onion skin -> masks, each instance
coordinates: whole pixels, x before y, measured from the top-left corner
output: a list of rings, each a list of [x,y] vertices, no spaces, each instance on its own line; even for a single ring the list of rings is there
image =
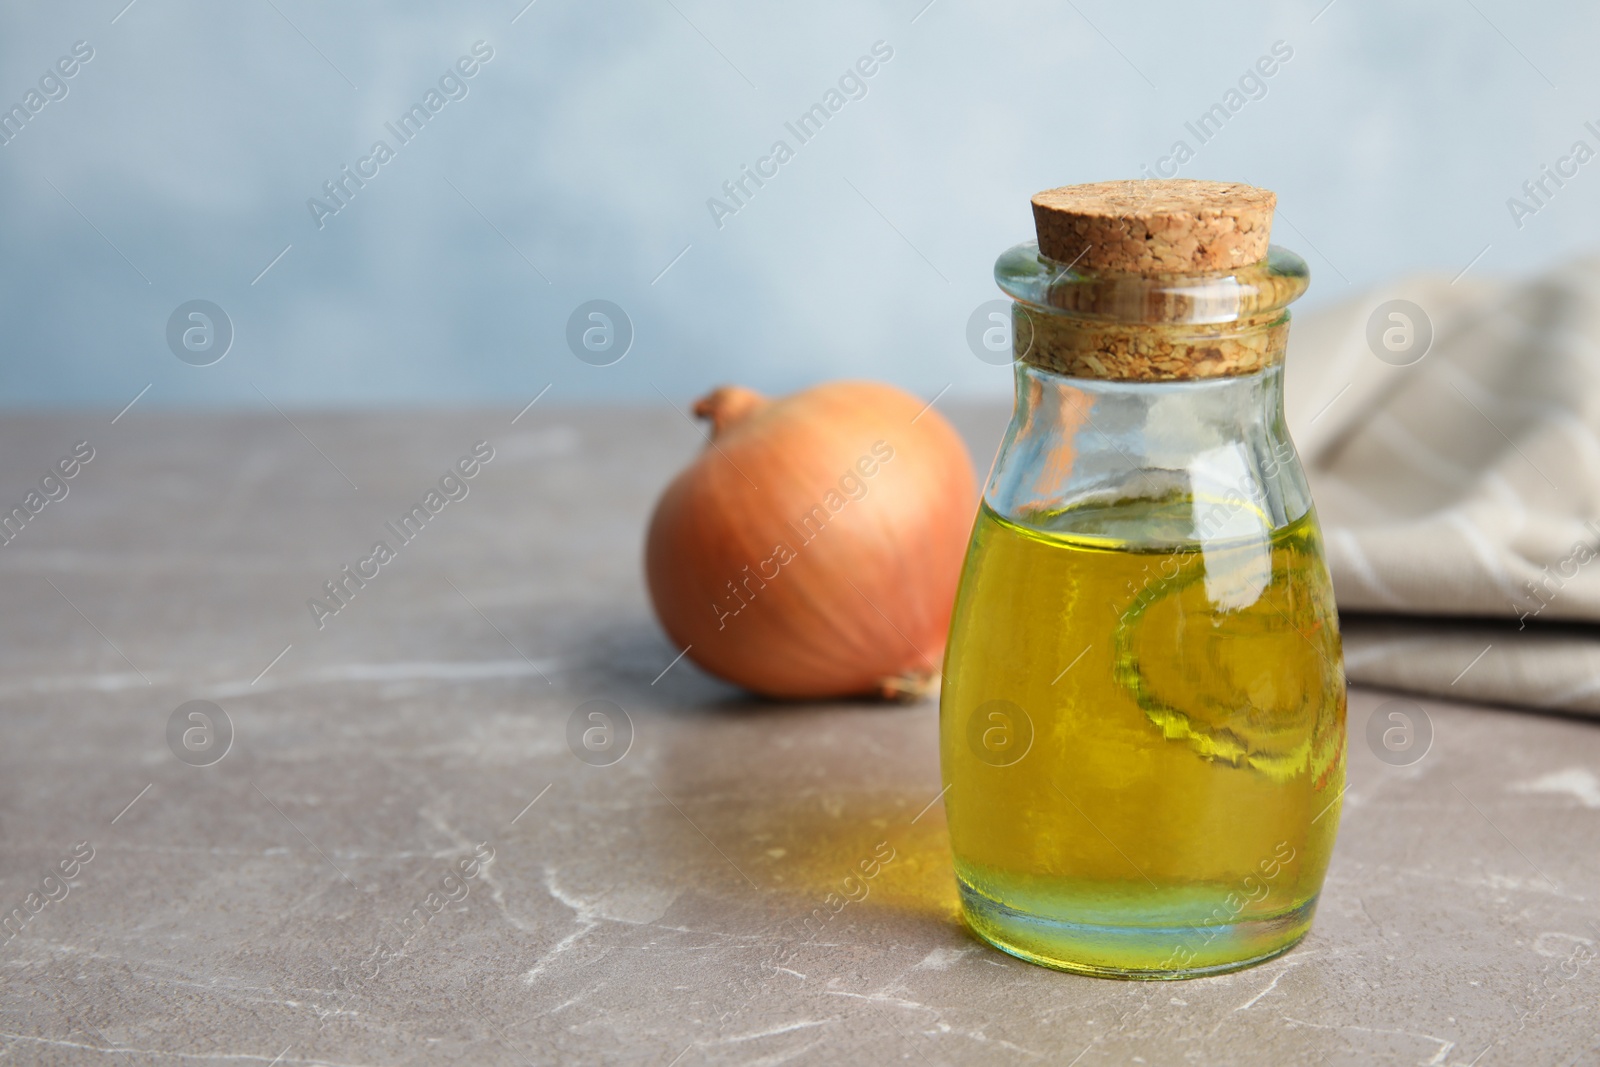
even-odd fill
[[[704,670],[764,696],[786,699],[918,694],[937,677],[978,494],[972,464],[962,440],[937,411],[900,389],[874,383],[836,381],[772,402],[740,386],[720,388],[697,403],[695,413],[711,421],[713,441],[665,490],[652,517],[646,542],[646,575],[656,613],[667,633]]]

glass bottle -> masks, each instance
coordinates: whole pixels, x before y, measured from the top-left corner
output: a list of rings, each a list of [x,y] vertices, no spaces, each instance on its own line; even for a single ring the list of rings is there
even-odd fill
[[[1125,183],[1110,212],[1090,185],[1034,198],[1047,256],[1034,241],[1010,249],[995,264],[998,284],[1012,298],[1016,409],[983,495],[954,610],[941,703],[941,747],[946,809],[964,917],[978,936],[1023,959],[1082,974],[1171,979],[1238,969],[1288,951],[1308,930],[1335,837],[1344,778],[1345,689],[1337,617],[1313,504],[1283,417],[1283,359],[1291,301],[1305,291],[1310,275],[1299,256],[1266,244],[1272,194],[1239,186],[1176,181]],[[1206,259],[1207,220],[1234,209],[1239,189],[1256,195],[1257,232]],[[1148,248],[1192,222],[1201,242]]]

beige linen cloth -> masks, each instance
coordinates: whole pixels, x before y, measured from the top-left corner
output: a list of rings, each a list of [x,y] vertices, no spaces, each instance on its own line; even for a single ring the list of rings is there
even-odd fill
[[[1600,717],[1600,383],[1600,260],[1575,263],[1531,281],[1512,283],[1420,277],[1297,319],[1291,329],[1286,389],[1289,424],[1308,472],[1325,535],[1342,626],[1349,681],[1428,695]],[[1420,360],[1401,366],[1419,350],[1406,351],[1406,320],[1379,314],[1381,329],[1398,331],[1373,346],[1367,328],[1376,308],[1398,298],[1420,307],[1432,326],[1432,342]]]

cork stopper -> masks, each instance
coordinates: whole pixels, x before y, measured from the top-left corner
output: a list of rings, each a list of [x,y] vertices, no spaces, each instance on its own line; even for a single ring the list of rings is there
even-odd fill
[[[1039,192],[1031,199],[1040,251],[1045,257],[1087,270],[1148,275],[1227,271],[1262,260],[1267,257],[1275,193],[1244,184],[1180,179],[1114,181],[1068,186]]]

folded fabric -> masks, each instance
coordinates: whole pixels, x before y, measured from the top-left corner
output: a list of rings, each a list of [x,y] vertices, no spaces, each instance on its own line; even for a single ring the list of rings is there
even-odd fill
[[[1600,716],[1600,439],[1600,261],[1582,261],[1523,284],[1419,277],[1295,320],[1288,354],[1286,413],[1309,477],[1326,537],[1351,681],[1441,696]]]

